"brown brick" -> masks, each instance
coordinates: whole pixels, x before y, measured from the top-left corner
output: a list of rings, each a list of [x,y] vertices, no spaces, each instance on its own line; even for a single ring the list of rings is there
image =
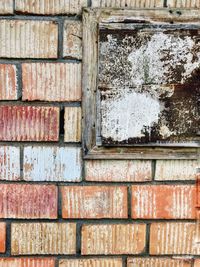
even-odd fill
[[[65,124],[64,128],[65,130],[64,137],[64,141],[67,142],[81,142],[81,113],[81,107],[65,107]]]
[[[82,7],[87,7],[87,0],[78,0],[80,1],[74,0],[55,0],[57,1],[51,0],[34,0],[30,1],[24,0],[16,0],[16,11],[24,13],[41,14],[49,15],[62,14],[80,14],[81,12]]]
[[[14,3],[13,5],[13,0],[0,0],[0,14],[13,14],[13,9]]]
[[[135,160],[94,160],[88,161],[90,160],[86,161],[85,162],[85,171],[86,181],[90,181],[119,182],[142,182],[151,181],[152,177],[151,161]]]
[[[0,222],[0,253],[5,253],[6,249],[6,223]]]
[[[69,21],[65,21],[64,26],[63,45],[63,56],[65,57],[78,59],[82,59],[82,22],[78,21],[71,21],[67,20]]]
[[[112,254],[114,255],[119,254],[138,254],[144,252],[145,247],[146,233],[146,224],[106,224],[104,225],[84,225],[82,229],[82,249],[81,251],[82,255],[97,254],[101,254],[105,255]]]
[[[117,0],[119,1],[113,0],[109,0],[111,1],[105,0],[92,0],[92,7],[115,7],[119,8],[122,7],[122,8],[126,7],[133,8],[150,8],[159,7],[163,7],[163,0],[155,0],[151,1],[143,0]]]
[[[200,251],[200,246],[199,248],[195,241],[196,239],[196,223],[178,222],[168,223],[166,222],[161,223],[153,223],[150,228],[150,255],[171,255],[175,254],[184,255],[182,254],[188,255],[192,254],[193,255],[199,255]]]
[[[62,214],[63,218],[87,218],[91,219],[91,218],[95,219],[104,218],[127,218],[128,214],[127,201],[127,187],[107,186],[109,187],[103,186],[72,186],[68,187],[64,186],[66,187],[62,187]]]
[[[39,185],[17,184],[0,184],[0,218],[22,218],[27,219],[46,218],[50,218],[52,219],[57,218],[57,190],[56,186],[52,185]]]
[[[18,90],[17,81],[16,67],[15,65],[7,64],[0,64],[0,100],[16,100],[19,98],[19,94]]]
[[[0,57],[7,58],[57,58],[58,34],[58,26],[52,21],[46,21],[16,20],[0,20],[0,30],[1,34],[0,43]]]
[[[27,100],[32,101],[36,100],[45,101],[81,101],[81,63],[42,63],[28,63],[22,64],[22,81],[23,93],[22,91],[23,100]]]
[[[46,255],[59,254],[76,254],[76,224],[72,223],[15,223],[11,225],[11,255],[41,255],[48,254]]]
[[[0,146],[0,180],[14,181],[19,180],[20,180],[20,149],[19,147],[9,146]]]
[[[51,258],[0,258],[0,266],[3,267],[55,267],[55,259]]]
[[[58,141],[59,129],[59,107],[47,107],[25,106],[14,106],[2,105],[0,108],[0,140],[5,141]]]
[[[194,185],[141,185],[136,186],[132,186],[132,218],[153,219],[195,219],[196,215],[195,209],[196,195],[196,189]]]
[[[122,259],[118,258],[92,258],[88,259],[70,259],[60,260],[59,263],[59,267],[122,267]]]
[[[127,267],[151,267],[149,266],[156,267],[192,267],[192,261],[187,259],[180,259],[162,258],[158,258],[152,257],[150,258],[129,258],[127,262]]]
[[[167,0],[167,6],[173,8],[200,8],[200,4],[199,0],[191,0],[193,1],[189,0]]]
[[[197,165],[197,161],[195,160],[157,160],[156,163],[155,180],[163,181],[164,180],[195,180],[196,170]]]

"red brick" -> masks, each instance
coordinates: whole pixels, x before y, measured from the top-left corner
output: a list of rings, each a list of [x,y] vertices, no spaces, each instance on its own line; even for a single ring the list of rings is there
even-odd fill
[[[0,14],[12,14],[13,12],[13,5],[14,7],[13,3],[13,0],[0,0]]]
[[[59,261],[59,267],[122,267],[122,259],[118,258],[91,258],[89,259],[64,259]]]
[[[59,107],[47,107],[25,106],[10,106],[4,105],[0,107],[0,140],[5,141],[58,141],[59,131]]]
[[[132,218],[153,219],[195,219],[196,215],[195,209],[196,191],[194,185],[140,185],[138,186],[132,186]]]
[[[91,218],[95,219],[104,218],[127,218],[128,214],[127,201],[127,187],[111,186],[108,187],[104,186],[73,186],[65,187],[67,186],[61,188],[62,196],[62,214],[63,218],[86,218],[91,219]]]
[[[6,250],[6,223],[4,223],[0,222],[0,253],[4,253]]]
[[[118,182],[140,182],[151,181],[152,179],[152,165],[150,160],[95,160],[89,160],[85,161],[85,172],[86,180],[89,181]]]
[[[49,218],[53,219],[57,218],[57,187],[53,185],[39,185],[17,184],[0,184],[0,218],[21,218],[28,219],[45,218]]]
[[[17,81],[16,67],[15,65],[7,64],[0,64],[0,100],[16,100],[19,98],[19,94],[18,90]]]
[[[197,243],[196,228],[196,223],[180,222],[165,222],[161,223],[152,223],[150,229],[150,254],[153,255],[176,255],[174,254],[181,255],[200,255],[200,247]]]
[[[23,100],[27,100],[32,101],[36,100],[45,101],[81,101],[81,63],[43,63],[28,63],[22,64],[22,81],[23,93],[22,91]]]
[[[82,255],[88,255],[92,254],[94,255],[99,254],[106,255],[111,254],[115,255],[120,254],[138,254],[144,252],[145,248],[146,236],[146,224],[106,224],[102,225],[84,225],[82,229],[82,240],[81,251]]]
[[[19,147],[9,146],[0,146],[0,180],[14,181],[19,180],[20,180],[20,149]]]
[[[1,34],[0,43],[0,57],[5,58],[57,58],[58,44],[58,26],[55,21],[29,20],[4,20],[0,20],[0,30]]]
[[[192,267],[192,260],[185,259],[181,259],[163,258],[150,257],[146,258],[129,258],[127,262],[127,267],[165,267]]]
[[[0,258],[0,266],[3,267],[55,267],[55,259],[51,258]]]

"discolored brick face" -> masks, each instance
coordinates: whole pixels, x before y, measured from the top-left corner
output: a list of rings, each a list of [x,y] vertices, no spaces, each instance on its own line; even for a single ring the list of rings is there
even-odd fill
[[[91,259],[65,259],[59,261],[59,267],[82,267],[80,266],[88,267],[92,266],[93,267],[108,267],[106,266],[113,267],[122,267],[122,259],[118,258],[106,258],[95,258]]]
[[[17,80],[17,72],[16,65],[8,64],[0,64],[0,100],[16,100],[18,99],[20,94],[19,95]]]

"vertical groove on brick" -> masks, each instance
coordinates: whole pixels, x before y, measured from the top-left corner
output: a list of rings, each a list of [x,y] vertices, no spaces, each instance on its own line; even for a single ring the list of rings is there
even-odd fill
[[[31,255],[36,254],[34,255],[42,254],[40,255],[49,254],[49,255],[56,254],[75,254],[76,250],[76,225],[73,223],[16,223],[11,225],[11,255]]]
[[[81,116],[82,116],[80,107],[65,107],[65,116],[64,114],[65,120],[65,124],[64,128],[65,130],[64,137],[64,141],[67,142],[81,142]]]
[[[6,249],[6,223],[0,222],[0,253],[5,253]]]
[[[167,3],[168,7],[179,8],[200,8],[200,1],[198,0],[167,0]]]
[[[57,1],[51,0],[34,0],[30,1],[24,0],[15,0],[16,2],[16,10],[19,12],[27,13],[40,14],[47,14],[45,15],[52,14],[77,14],[81,13],[81,12],[82,7],[87,7],[87,0],[55,0]]]
[[[11,58],[56,58],[57,56],[58,27],[54,22],[48,21],[14,20],[0,20],[0,57]]]
[[[119,1],[113,0],[92,0],[92,7],[122,7],[147,8],[159,7],[163,7],[163,1],[161,0],[117,0]]]
[[[38,258],[4,258],[0,258],[0,266],[3,267],[55,267],[55,259],[51,259],[45,258],[46,259]]]
[[[169,185],[171,186],[165,185],[143,185],[141,186],[132,186],[132,218],[159,219],[157,218],[164,219],[195,219],[196,216],[195,211],[196,190],[195,186],[186,185]]]
[[[116,258],[108,259],[110,258],[106,259],[101,258],[97,259],[72,259],[60,260],[59,265],[59,267],[122,267],[122,259],[114,259]]]
[[[156,163],[155,180],[163,181],[166,180],[195,180],[196,170],[197,165],[197,161],[195,160],[157,160]]]
[[[101,218],[127,218],[127,187],[118,187],[112,186],[114,187],[98,186],[100,187],[94,186],[83,186],[85,187],[77,186],[72,186],[70,187],[62,187],[62,210],[64,218],[92,218],[96,219]]]
[[[5,141],[58,141],[59,129],[59,108],[55,107],[45,107],[23,106],[10,106],[4,105],[0,107],[0,140]]]
[[[23,100],[31,101],[35,100],[46,101],[81,101],[81,63],[30,63],[26,64],[26,63],[22,65],[23,98]]]
[[[82,231],[82,255],[97,254],[105,254],[103,255],[112,254],[114,255],[119,254],[138,254],[143,252],[145,247],[146,231],[146,225],[142,224],[128,224],[124,225],[124,224],[119,225],[115,224],[111,225],[84,225]]]
[[[195,244],[196,236],[196,224],[194,223],[182,223],[175,222],[177,223],[154,223],[151,225],[150,232],[150,254],[153,255],[166,255],[181,254],[179,255],[185,254],[189,254],[199,255],[200,251],[200,248]]]
[[[155,258],[151,257],[153,258],[129,258],[128,261],[127,267],[192,267],[192,261],[190,260],[179,259],[163,258]]]
[[[0,146],[0,180],[14,181],[19,180],[20,180],[20,149],[19,147],[9,146]]]
[[[0,14],[12,14],[13,12],[13,0],[0,0]]]
[[[0,184],[0,218],[21,218],[28,219],[45,218],[49,218],[53,219],[57,218],[57,190],[56,186],[52,185],[39,185],[17,184]]]
[[[46,181],[51,182],[55,181],[56,182],[60,181],[77,182],[81,180],[82,176],[82,158],[81,149],[77,147],[59,147],[49,146],[51,147],[43,146],[29,146],[24,148],[24,152],[23,169],[24,171],[23,176],[24,180],[31,181]]]
[[[7,64],[0,64],[0,100],[17,100],[18,98],[18,89],[17,80],[16,67],[15,65]]]

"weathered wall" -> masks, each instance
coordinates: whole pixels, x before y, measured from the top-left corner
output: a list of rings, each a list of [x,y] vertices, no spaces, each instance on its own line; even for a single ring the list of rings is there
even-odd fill
[[[197,243],[196,232],[196,199],[195,178],[197,162],[192,160],[83,160],[81,148],[81,101],[82,91],[81,87],[82,67],[82,30],[81,13],[82,7],[90,6],[97,7],[177,7],[200,8],[200,1],[169,0],[164,2],[157,0],[54,0],[0,0],[0,143],[0,267],[136,267],[140,266],[169,267],[200,267],[200,247]]]

